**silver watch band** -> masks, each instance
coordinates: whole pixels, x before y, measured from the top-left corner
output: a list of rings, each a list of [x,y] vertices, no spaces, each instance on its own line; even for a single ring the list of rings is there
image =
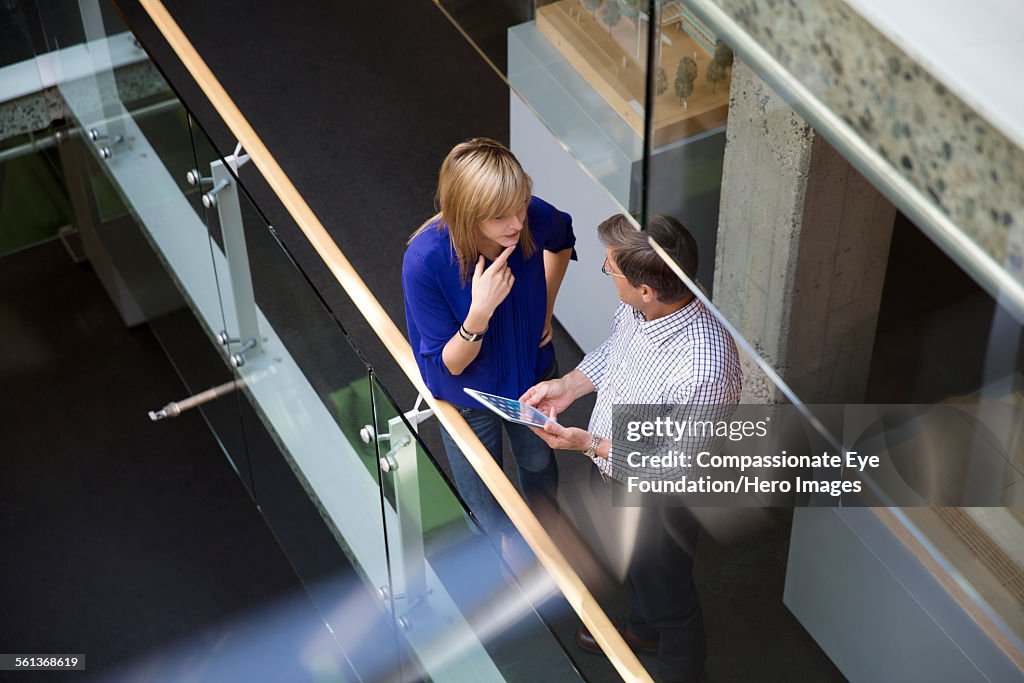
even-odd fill
[[[587,449],[583,451],[583,454],[587,456],[592,458],[596,456],[598,447],[602,438],[595,434],[591,434],[591,440],[589,445]]]

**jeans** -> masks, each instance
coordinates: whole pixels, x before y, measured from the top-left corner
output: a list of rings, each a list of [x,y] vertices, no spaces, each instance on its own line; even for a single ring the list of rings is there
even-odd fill
[[[460,408],[460,412],[470,427],[499,466],[503,466],[502,424],[508,436],[526,501],[534,511],[542,514],[557,510],[558,471],[552,450],[526,426],[506,421],[486,408]],[[490,535],[515,536],[515,528],[446,430],[442,428],[441,435],[459,493],[482,527]],[[557,362],[553,363],[542,379],[550,379],[557,375]]]

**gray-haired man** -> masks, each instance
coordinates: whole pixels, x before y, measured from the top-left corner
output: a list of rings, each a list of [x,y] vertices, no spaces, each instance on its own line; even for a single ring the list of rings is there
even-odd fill
[[[735,342],[717,319],[701,303],[654,250],[647,239],[648,235],[693,278],[697,271],[697,246],[692,236],[676,219],[652,215],[645,233],[637,232],[626,216],[616,215],[603,222],[597,230],[607,249],[602,271],[612,278],[622,302],[614,316],[611,336],[564,377],[535,385],[520,398],[554,417],[586,393],[597,391],[597,401],[587,430],[550,424],[543,430],[534,429],[552,448],[580,451],[591,458],[604,477],[619,487],[627,468],[611,440],[613,404],[734,405],[739,401],[742,378]],[[633,604],[622,632],[627,643],[639,651],[657,652],[662,679],[669,681],[698,681],[704,678],[705,643],[703,621],[692,573],[698,526],[686,507],[658,506],[642,509],[635,552],[628,570]],[[582,627],[577,634],[577,642],[585,649],[599,651],[593,637]]]

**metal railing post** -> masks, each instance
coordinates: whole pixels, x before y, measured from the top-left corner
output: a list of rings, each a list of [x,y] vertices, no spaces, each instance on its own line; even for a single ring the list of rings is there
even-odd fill
[[[406,629],[412,627],[408,613],[427,602],[426,563],[423,540],[422,508],[421,504],[416,440],[401,416],[389,420],[390,449],[382,462],[382,468],[391,475],[395,494],[395,504],[399,526],[397,548],[400,562],[394,563],[392,576],[395,594],[404,594],[406,610],[398,615],[398,622]]]
[[[227,261],[233,301],[237,324],[236,337],[228,342],[238,340],[244,345],[231,356],[233,365],[237,367],[244,364],[245,353],[259,353],[261,345],[257,320],[257,312],[240,202],[236,181],[229,170],[220,159],[210,164],[213,187],[203,194],[203,204],[208,208],[216,208],[220,223],[224,250]]]

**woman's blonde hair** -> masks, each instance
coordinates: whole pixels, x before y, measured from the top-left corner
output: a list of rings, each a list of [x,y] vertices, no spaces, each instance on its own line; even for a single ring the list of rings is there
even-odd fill
[[[447,224],[454,251],[459,261],[461,277],[464,282],[471,279],[479,254],[477,241],[481,224],[484,220],[502,217],[515,213],[530,199],[532,192],[532,180],[509,149],[497,141],[486,138],[474,138],[454,146],[441,165],[434,207],[439,211],[415,231],[409,241],[432,225],[438,230]],[[525,221],[518,240],[525,258],[530,257],[537,250],[528,226]]]

